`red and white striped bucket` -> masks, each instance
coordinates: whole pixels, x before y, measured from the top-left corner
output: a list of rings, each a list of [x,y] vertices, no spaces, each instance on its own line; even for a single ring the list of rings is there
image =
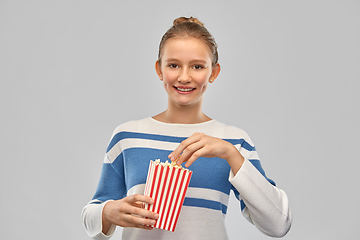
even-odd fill
[[[154,204],[150,205],[145,203],[143,207],[148,210],[158,213],[159,217],[153,227],[174,232],[188,187],[192,173],[190,170],[167,163],[162,163],[158,160],[154,161],[150,161],[147,179],[145,187],[144,195],[151,196],[154,200]]]

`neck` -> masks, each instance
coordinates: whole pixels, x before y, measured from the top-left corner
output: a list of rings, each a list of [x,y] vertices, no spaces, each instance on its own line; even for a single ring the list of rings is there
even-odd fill
[[[168,109],[163,112],[153,117],[155,119],[159,121],[169,123],[190,124],[200,123],[205,122],[211,120],[211,118],[204,114],[201,109],[201,104],[200,104],[193,106],[173,106],[175,105],[168,104]]]

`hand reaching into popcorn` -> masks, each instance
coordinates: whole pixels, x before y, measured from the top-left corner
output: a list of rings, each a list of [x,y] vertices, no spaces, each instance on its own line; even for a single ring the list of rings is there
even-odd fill
[[[177,148],[168,156],[172,161],[177,161],[178,166],[179,165],[186,161],[185,167],[188,167],[200,157],[205,157],[209,158],[218,157],[226,160],[229,164],[234,174],[236,174],[241,167],[244,161],[243,157],[234,145],[224,140],[218,138],[212,137],[202,133],[194,133],[193,135],[181,142]]]

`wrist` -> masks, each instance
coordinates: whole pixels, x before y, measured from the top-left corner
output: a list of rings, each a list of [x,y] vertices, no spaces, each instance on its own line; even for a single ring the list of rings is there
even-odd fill
[[[239,151],[234,145],[230,144],[229,148],[227,152],[227,157],[225,158],[228,163],[230,166],[235,176],[243,164],[245,160],[243,156],[241,155]]]
[[[105,201],[102,211],[102,232],[106,235],[108,232],[112,224],[111,221],[108,220],[107,215],[108,217],[109,208],[111,208],[111,204],[114,202],[111,200],[106,202]]]

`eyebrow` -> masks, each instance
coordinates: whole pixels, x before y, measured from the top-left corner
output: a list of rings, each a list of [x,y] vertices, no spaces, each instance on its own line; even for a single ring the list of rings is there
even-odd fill
[[[195,63],[199,63],[206,64],[207,62],[201,59],[193,59],[195,60],[191,60],[190,63],[190,64]],[[171,59],[166,59],[165,62],[179,62],[179,60],[174,58],[169,58]]]

